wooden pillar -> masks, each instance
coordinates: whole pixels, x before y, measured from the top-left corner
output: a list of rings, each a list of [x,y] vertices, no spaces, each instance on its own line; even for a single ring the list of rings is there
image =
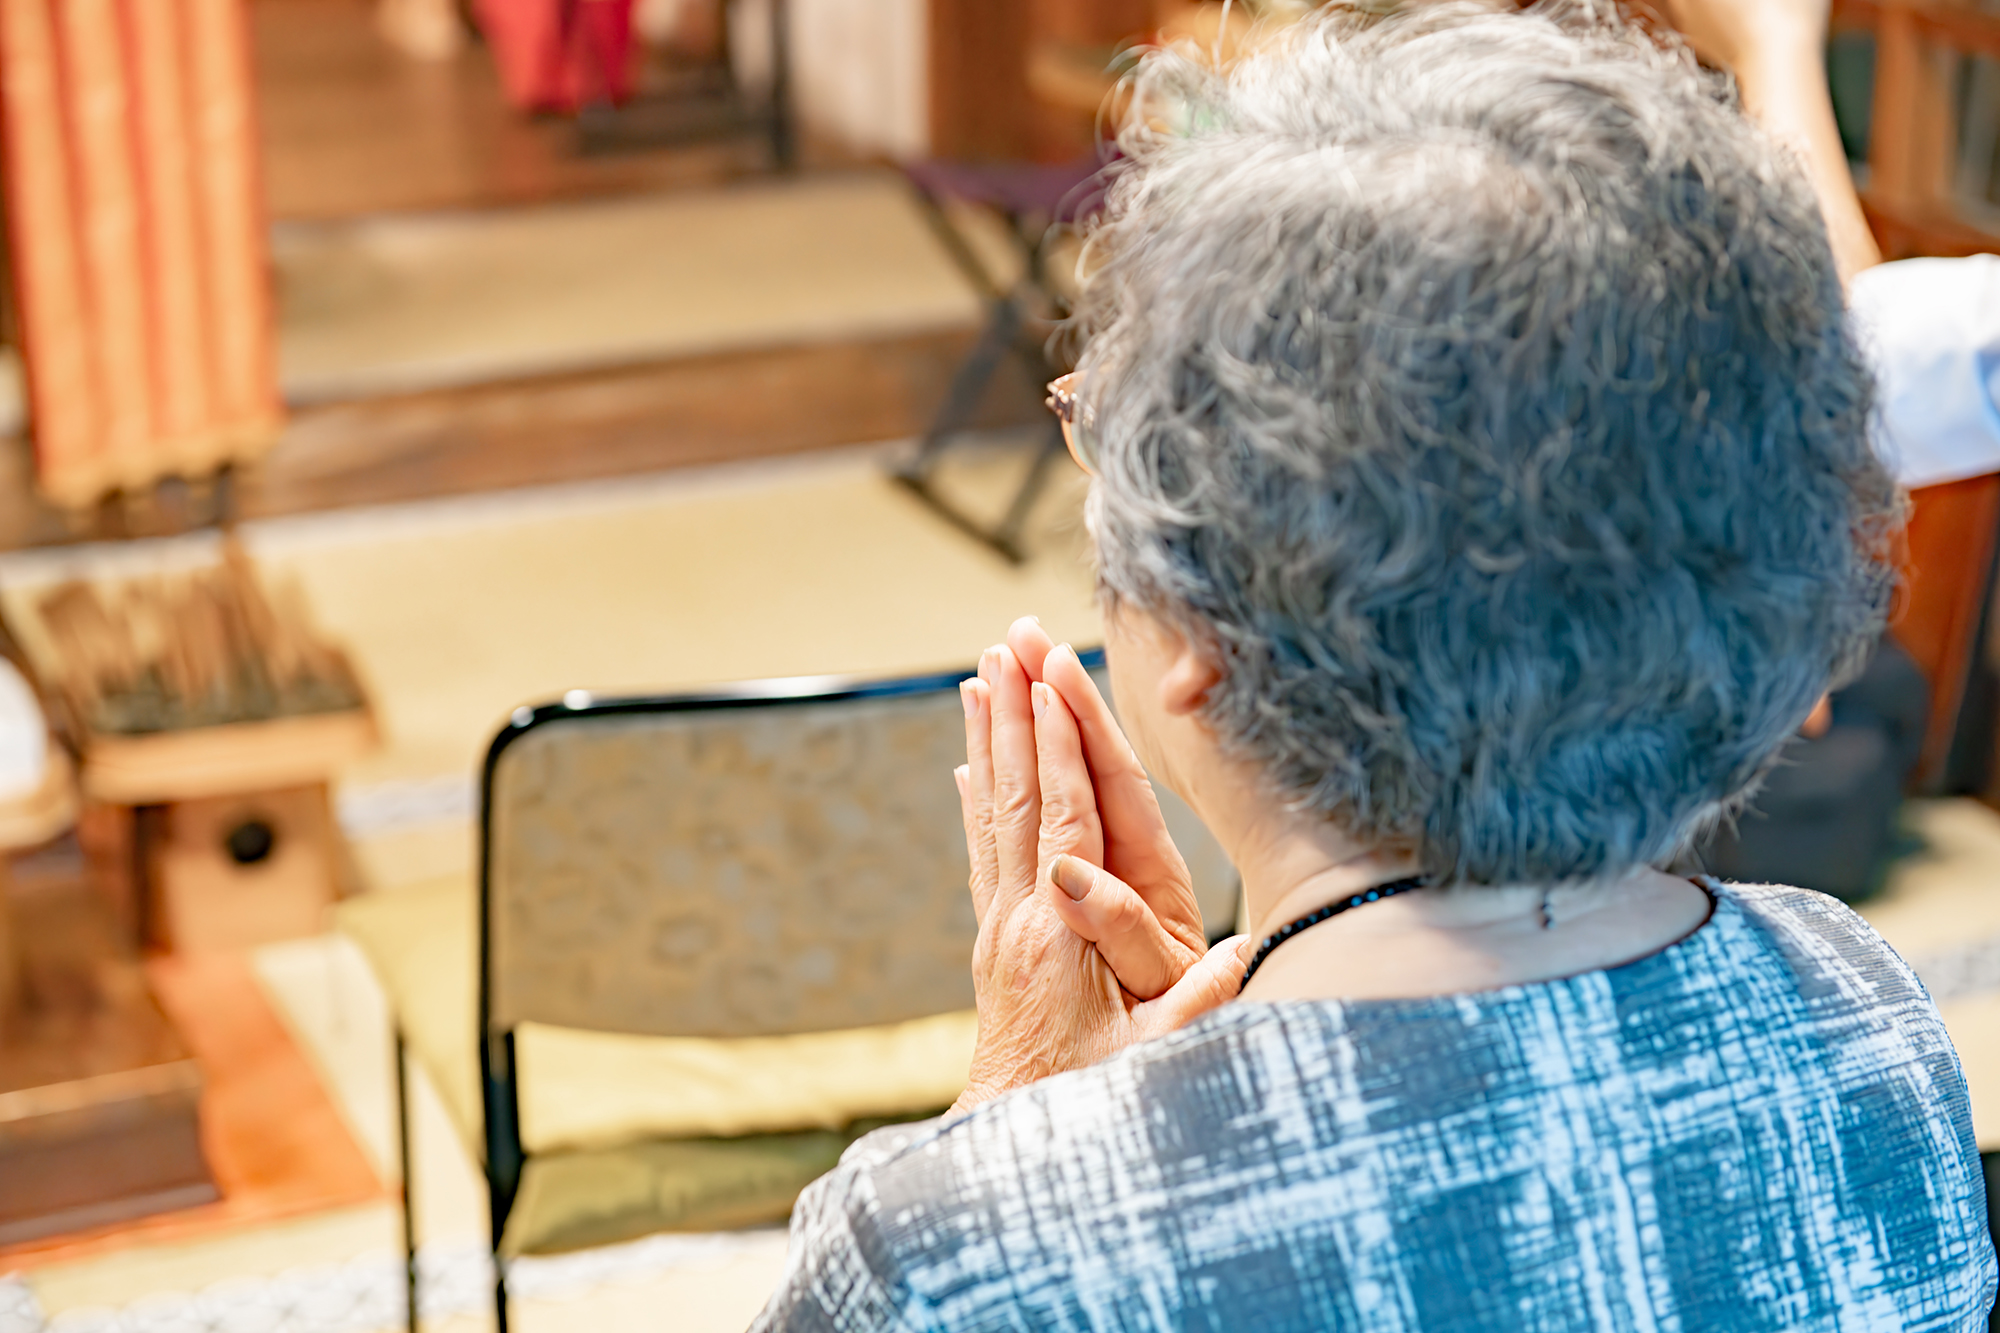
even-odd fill
[[[1029,157],[1033,148],[1033,110],[1026,76],[1031,21],[1028,6],[1016,0],[930,0],[929,44],[931,152],[940,157],[980,160],[1020,160]]]
[[[1902,3],[1883,6],[1876,28],[1876,67],[1869,151],[1869,200],[1894,223],[1907,225],[1950,214],[1949,193],[1956,138],[1953,93],[1956,87],[1956,51],[1928,40],[1912,11]],[[1888,253],[1886,259],[1905,257],[1900,253]]]
[[[168,475],[197,476],[259,456],[275,439],[281,420],[254,124],[245,0],[0,0],[0,187],[41,490],[64,509],[85,510],[112,490],[142,491]]]
[[[1992,594],[1987,582],[2000,532],[2000,474],[1990,474],[1918,489],[1912,493],[1913,510],[1907,530],[1906,582],[1892,631],[1926,675],[1932,693],[1930,718],[1918,782],[1933,782],[1941,773],[1977,655],[1984,647],[1976,641],[1986,598]]]

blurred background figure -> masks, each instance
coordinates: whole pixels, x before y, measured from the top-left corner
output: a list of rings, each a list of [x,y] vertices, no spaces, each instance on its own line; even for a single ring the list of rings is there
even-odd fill
[[[467,34],[456,3],[452,0],[378,0],[377,24],[383,38],[401,53],[416,59],[437,60],[456,56],[463,47]]]
[[[1745,817],[1715,832],[1698,851],[1702,865],[1746,883],[1783,878],[1854,901],[1878,890],[1898,845],[1897,815],[1911,782],[1927,791],[1980,791],[1993,783],[1992,746],[1980,739],[1996,727],[1990,650],[1995,476],[2000,467],[2000,383],[1987,368],[2000,362],[2000,310],[1989,259],[1882,263],[1885,239],[1893,260],[1927,244],[1946,254],[1980,247],[1953,216],[1986,217],[1995,183],[1987,110],[1974,92],[1986,66],[1913,39],[1908,15],[1883,16],[1868,62],[1854,64],[1856,31],[1835,29],[1836,56],[1827,58],[1828,7],[1775,2],[1735,12],[1682,3],[1666,7],[1703,57],[1736,72],[1747,106],[1799,152],[1820,194],[1831,240],[1881,380],[1877,446],[1916,495],[1906,565],[1909,581],[1896,633],[1885,635],[1864,675],[1817,711]],[[1915,64],[1962,65],[1968,78],[1959,166],[1948,186],[1942,165],[1952,155],[1951,120],[1902,115]],[[1895,105],[1866,143],[1868,84],[1879,73],[1877,95]],[[1930,229],[1921,236],[1885,219],[1885,211]],[[1861,15],[1835,6],[1834,23],[1854,24]],[[1870,182],[1865,200],[1854,188],[1856,175]]]
[[[634,6],[631,0],[583,0],[579,3],[564,3],[560,0],[478,0],[479,25],[493,51],[510,101],[524,111],[573,112],[586,105],[623,103],[631,93]]]

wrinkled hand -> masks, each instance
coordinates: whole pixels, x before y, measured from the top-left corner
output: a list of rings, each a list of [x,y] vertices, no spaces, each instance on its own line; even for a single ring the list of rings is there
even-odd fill
[[[968,1086],[954,1113],[1048,1075],[1093,1063],[1127,1045],[1171,1031],[1235,995],[1242,970],[1242,936],[1202,951],[1199,918],[1185,867],[1167,836],[1142,770],[1072,651],[1050,648],[1022,638],[1046,680],[1033,680],[1012,646],[998,646],[983,655],[978,678],[965,683],[968,764],[956,772],[972,869],[970,887],[980,928],[972,962],[980,1029]],[[1149,897],[1105,867],[1107,840],[1149,892]],[[1086,733],[1095,731],[1090,757],[1103,757],[1107,779],[1102,810],[1086,755]],[[1060,685],[1087,695],[1082,726]],[[1057,887],[1057,870],[1071,889]]]
[[[1044,785],[1044,830],[1072,827],[1077,847],[1059,838],[1078,859],[1057,867],[1059,885],[1068,884],[1075,910],[1055,899],[1071,929],[1098,944],[1126,989],[1141,998],[1153,998],[1166,990],[1207,951],[1205,927],[1189,870],[1168,830],[1151,781],[1094,680],[1068,645],[1057,646],[1035,618],[1022,618],[1009,629],[1008,643],[1031,680],[1043,681],[1061,697],[1081,734],[1083,767],[1063,767],[1058,786]]]

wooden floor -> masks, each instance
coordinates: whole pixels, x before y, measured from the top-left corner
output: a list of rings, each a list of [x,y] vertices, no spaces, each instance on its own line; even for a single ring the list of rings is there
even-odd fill
[[[562,118],[523,116],[505,104],[490,55],[477,41],[449,61],[419,61],[398,54],[375,33],[372,0],[256,0],[252,7],[266,197],[273,219],[332,218],[390,211],[491,207],[677,186],[712,184],[766,167],[766,153],[760,141],[746,140],[695,147],[584,155],[577,151],[574,123]]]
[[[270,456],[235,482],[230,507],[244,519],[636,474],[918,436],[928,423],[973,334],[951,332],[716,354],[626,368],[508,382],[301,409]],[[35,498],[29,443],[0,439],[0,550],[111,538],[171,534],[213,521],[217,495],[172,483],[134,501],[109,501],[92,515],[63,514]],[[998,372],[977,426],[995,428],[1041,420],[1040,386],[1011,361]]]
[[[153,992],[203,1069],[202,1146],[222,1198],[213,1203],[112,1226],[0,1249],[0,1271],[85,1257],[142,1241],[180,1241],[383,1197],[385,1191],[309,1063],[271,1008],[243,955],[156,958],[146,965]]]
[[[168,483],[153,494],[112,500],[92,514],[66,514],[43,506],[35,495],[31,447],[25,439],[0,439],[0,550],[188,530],[214,521],[224,493],[235,517],[252,518],[631,474],[914,436],[928,423],[972,334],[952,331],[763,349],[300,409],[272,454],[225,490]],[[523,116],[504,103],[489,53],[476,41],[452,60],[427,64],[398,55],[373,30],[373,0],[254,0],[255,51],[267,197],[274,219],[336,218],[395,211],[499,207],[685,186],[710,186],[768,168],[760,141],[590,156],[579,153],[569,121]],[[1036,418],[1041,389],[1009,365],[997,379],[983,426],[1001,426]],[[807,146],[807,167],[832,158]]]

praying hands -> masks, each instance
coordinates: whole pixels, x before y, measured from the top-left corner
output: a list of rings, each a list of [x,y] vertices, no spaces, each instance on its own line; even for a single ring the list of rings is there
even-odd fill
[[[964,682],[968,763],[957,771],[979,930],[972,960],[980,1031],[967,1088],[953,1109],[954,1115],[1039,1078],[1096,1062],[1126,1046],[1173,1030],[1235,996],[1243,970],[1240,935],[1207,949],[1188,869],[1167,831],[1150,781],[1091,677],[1068,645],[1054,645],[1036,620],[1022,619],[981,659],[978,677]]]

